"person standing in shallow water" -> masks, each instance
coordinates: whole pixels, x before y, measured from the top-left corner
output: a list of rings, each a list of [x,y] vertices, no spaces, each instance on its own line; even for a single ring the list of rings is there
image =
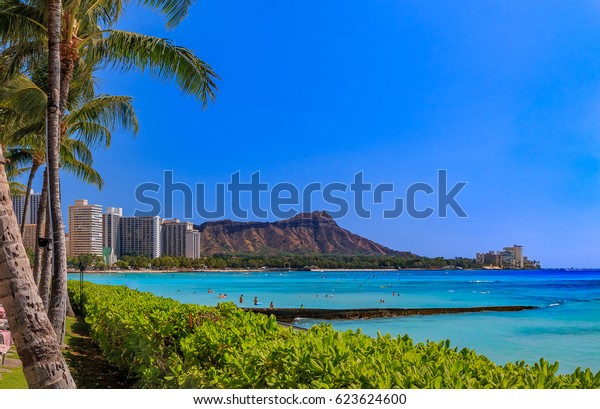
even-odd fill
[[[254,305],[258,305],[258,297],[254,297]]]
[[[242,304],[244,303],[243,295],[240,295],[239,299],[239,303]]]
[[[272,300],[270,303],[270,307],[268,308],[273,309],[274,309],[274,304]]]

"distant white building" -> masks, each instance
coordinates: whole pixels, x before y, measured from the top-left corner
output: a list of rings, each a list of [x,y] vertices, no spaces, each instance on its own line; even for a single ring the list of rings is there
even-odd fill
[[[69,242],[67,248],[68,256],[75,256],[85,254],[95,254],[101,256],[103,247],[102,214],[102,205],[88,204],[88,200],[76,200],[74,205],[68,207],[69,232]]]
[[[514,246],[504,247],[502,251],[490,251],[487,253],[476,253],[476,260],[477,264],[484,265],[495,266],[499,267],[520,269],[525,267],[527,263],[527,258],[523,256],[523,246],[515,244]]]
[[[37,224],[37,214],[40,201],[41,193],[35,193],[31,189],[30,198],[30,202],[28,208],[27,214],[25,216],[25,224]],[[25,202],[25,195],[12,195],[11,197],[14,211],[19,225],[22,223],[23,217],[23,213]]]
[[[108,207],[102,217],[103,253],[107,264],[113,264],[116,260],[128,255],[134,256],[143,255],[153,259],[162,256],[168,256],[194,258],[200,258],[201,233],[195,229],[192,222],[181,222],[177,219],[169,220],[163,220],[157,216],[151,217],[143,217],[123,216],[122,208]]]

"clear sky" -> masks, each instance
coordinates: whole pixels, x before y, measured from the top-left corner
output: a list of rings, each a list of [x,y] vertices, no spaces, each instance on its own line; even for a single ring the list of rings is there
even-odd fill
[[[130,9],[122,20],[122,28],[173,39],[178,44],[192,49],[221,75],[216,103],[203,110],[192,98],[182,95],[173,84],[163,84],[140,73],[103,72],[102,92],[133,96],[141,127],[138,138],[116,133],[110,150],[96,152],[96,163],[107,184],[102,193],[65,175],[63,186],[64,207],[81,197],[105,206],[123,207],[125,215],[140,207],[134,199],[134,188],[145,181],[161,183],[163,170],[173,170],[176,182],[206,183],[210,201],[215,183],[227,183],[237,170],[245,182],[258,170],[264,183],[290,182],[301,188],[310,182],[351,182],[354,174],[363,170],[365,180],[372,183],[393,182],[400,198],[412,182],[434,183],[438,169],[447,169],[449,187],[461,180],[468,183],[456,198],[469,216],[460,219],[451,210],[447,218],[415,219],[406,214],[391,220],[382,219],[382,205],[369,205],[373,216],[368,220],[352,214],[337,220],[342,227],[390,247],[427,256],[474,257],[474,253],[521,243],[527,256],[542,261],[544,267],[600,267],[600,6],[597,1],[544,1],[302,0],[203,0],[194,5],[188,18],[173,31],[165,31],[162,18],[145,11]],[[434,198],[420,194],[417,207],[436,204]],[[174,215],[182,217],[182,204],[177,195]],[[313,210],[337,208],[315,201]]]

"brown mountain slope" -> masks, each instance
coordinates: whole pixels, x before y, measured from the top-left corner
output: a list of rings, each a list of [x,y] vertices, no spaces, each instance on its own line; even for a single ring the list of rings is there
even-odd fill
[[[341,228],[326,212],[316,211],[312,213],[299,214],[290,219],[274,222],[236,222],[229,220],[204,223],[196,228],[202,231],[202,254],[209,255],[224,253],[250,253],[271,254],[288,253],[355,254],[388,255],[409,254],[393,250]]]

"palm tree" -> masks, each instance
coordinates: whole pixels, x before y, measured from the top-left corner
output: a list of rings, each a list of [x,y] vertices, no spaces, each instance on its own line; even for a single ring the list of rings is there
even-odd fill
[[[48,13],[40,1],[32,1],[26,4],[19,0],[0,0],[0,40],[8,44],[2,55],[9,59],[12,73],[23,69],[27,61],[35,60],[44,53],[47,43],[50,54],[49,71],[53,73],[49,78],[51,101],[55,104],[59,99],[58,110],[49,103],[49,109],[64,113],[73,75],[77,67],[92,67],[99,63],[124,70],[137,69],[148,72],[164,80],[173,79],[184,92],[193,96],[205,105],[214,99],[216,89],[215,80],[217,76],[209,65],[198,58],[189,50],[164,39],[113,29],[127,2],[120,0],[77,0],[65,2],[62,31],[53,25],[60,23],[51,17],[60,14],[54,0],[48,2]],[[49,111],[48,132],[48,160],[51,204],[55,245],[54,251],[55,269],[60,277],[58,284],[65,295],[66,271],[66,255],[62,230],[62,215],[60,211],[60,194],[58,172],[58,159],[51,154],[58,155],[58,143],[54,141],[56,124]],[[191,2],[187,0],[142,0],[138,2],[167,16],[167,27],[175,27],[186,15]],[[51,305],[51,316],[57,328],[61,325],[59,317],[62,313],[62,304]],[[56,41],[60,41],[61,58],[59,65],[56,55]],[[55,81],[59,70],[61,78],[58,95]]]
[[[217,88],[215,82],[218,77],[210,66],[194,55],[193,51],[177,45],[166,39],[113,29],[129,2],[122,0],[66,0],[64,4],[62,29],[60,33],[60,101],[61,112],[67,109],[66,96],[70,92],[73,76],[77,67],[95,67],[98,63],[126,71],[137,69],[164,80],[174,80],[184,93],[192,96],[204,105],[214,100]],[[37,60],[47,52],[50,32],[46,2],[50,5],[52,0],[33,0],[26,2],[19,0],[0,0],[0,43],[7,45],[0,55],[8,59],[10,74],[21,72],[28,62]],[[173,28],[187,16],[191,0],[138,0],[137,3],[155,10],[166,16],[166,27]]]
[[[60,0],[33,0],[27,3],[16,0],[0,0],[0,44],[4,45],[1,55],[9,57],[12,73],[21,72],[33,61],[48,53],[48,88],[50,99],[48,106],[48,150],[47,156],[50,181],[51,211],[53,220],[56,285],[62,295],[51,306],[51,318],[55,323],[55,328],[62,326],[64,335],[64,305],[66,277],[66,259],[60,202],[60,192],[58,170],[60,112],[64,110],[71,83],[72,73],[77,65],[95,66],[99,62],[125,70],[136,68],[150,73],[164,80],[173,79],[183,91],[205,104],[214,99],[216,88],[214,80],[218,78],[211,68],[190,51],[167,40],[113,29],[115,23],[121,15],[125,2],[121,0],[76,0],[66,3],[62,36],[60,29],[61,7]],[[187,0],[141,0],[140,3],[163,13],[167,18],[167,26],[173,27],[185,17],[191,2]],[[60,59],[61,47],[65,59]],[[65,80],[60,82],[60,72]],[[57,337],[62,340],[60,332]],[[61,103],[61,93],[64,97]]]
[[[63,356],[50,321],[46,315],[40,298],[34,290],[35,286],[29,265],[29,261],[22,243],[16,218],[14,214],[10,200],[9,187],[5,171],[3,156],[0,152],[0,212],[0,228],[2,232],[2,245],[3,251],[0,251],[0,300],[7,310],[9,322],[18,353],[23,363],[23,370],[30,388],[67,388],[75,386]]]
[[[0,145],[0,228],[1,234],[0,247],[0,301],[7,309],[9,322],[18,353],[23,363],[23,370],[30,388],[75,388],[74,383],[59,346],[52,326],[46,314],[41,300],[35,289],[28,258],[23,246],[17,222],[10,199],[10,190],[6,172],[2,145]]]
[[[93,184],[102,189],[103,181],[99,174],[92,168],[93,162],[90,147],[104,146],[109,147],[111,142],[113,129],[120,128],[135,135],[138,131],[138,123],[130,97],[102,95],[97,96],[93,94],[93,87],[87,87],[94,82],[86,72],[84,78],[78,75],[73,92],[69,94],[68,112],[62,120],[61,135],[61,166],[85,182]],[[17,146],[9,150],[14,165],[20,164],[24,165],[28,160],[33,161],[29,178],[29,187],[38,167],[45,163],[45,145],[43,135],[45,124],[44,112],[47,101],[46,94],[41,88],[45,82],[43,76],[35,81],[21,74],[17,74],[0,88],[0,109],[5,109],[28,113],[28,122],[4,137],[5,142]],[[48,296],[50,270],[42,267],[48,264],[41,261],[46,259],[36,242],[33,272],[35,283],[42,282],[39,291],[44,301]],[[46,218],[47,192],[47,172],[45,172],[40,204],[38,211],[38,222],[36,230],[36,237],[49,237],[43,232]]]
[[[60,57],[61,21],[61,15],[62,9],[61,0],[48,0],[48,31],[47,35],[48,53],[48,96],[46,122],[46,157],[48,173],[48,193],[50,200],[50,211],[53,236],[53,267],[55,272],[53,281],[52,292],[56,296],[51,298],[48,308],[48,316],[56,334],[58,344],[62,345],[65,335],[67,304],[67,297],[66,289],[67,281],[66,244],[60,194],[60,176],[59,172],[60,152],[60,118],[61,114],[60,87],[61,61]]]

